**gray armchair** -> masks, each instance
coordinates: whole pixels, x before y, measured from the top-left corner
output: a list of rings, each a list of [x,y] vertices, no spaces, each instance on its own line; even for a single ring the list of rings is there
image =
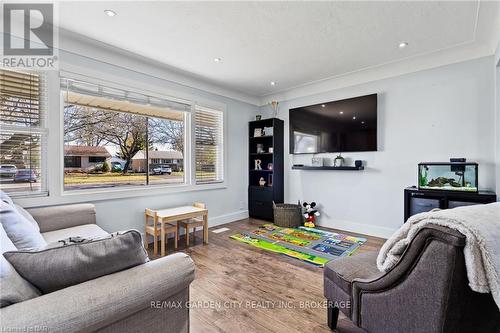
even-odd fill
[[[473,292],[468,285],[463,250],[466,238],[458,232],[451,229],[437,226],[430,226],[421,230],[412,241],[395,267],[384,273],[377,270],[376,265],[377,252],[370,252],[332,261],[326,265],[324,273],[324,294],[328,301],[328,325],[332,330],[337,328],[341,333],[344,323],[338,322],[339,309],[353,322],[346,326],[355,325],[356,330],[373,333],[428,332],[500,332],[500,313],[491,295]]]

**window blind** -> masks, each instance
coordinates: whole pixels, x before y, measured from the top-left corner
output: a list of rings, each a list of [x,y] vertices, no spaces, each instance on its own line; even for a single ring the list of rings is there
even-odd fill
[[[195,176],[196,184],[205,184],[210,183],[223,182],[224,173],[223,130],[223,112],[196,106],[195,115],[195,144],[196,172]]]
[[[44,161],[46,150],[46,135],[44,106],[46,98],[45,83],[45,76],[39,73],[1,70],[0,73],[0,188],[13,195],[22,195],[47,192],[46,185]]]
[[[183,103],[146,95],[139,93],[80,81],[69,79],[61,79],[61,89],[64,93],[65,103],[92,108],[96,108],[104,110],[129,113],[178,121],[184,121],[184,116],[182,112],[189,112],[191,106],[187,103]]]

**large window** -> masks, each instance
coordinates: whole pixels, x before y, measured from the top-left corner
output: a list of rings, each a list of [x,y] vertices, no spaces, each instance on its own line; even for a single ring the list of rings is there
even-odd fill
[[[37,73],[0,70],[0,188],[14,196],[46,193],[46,181],[44,163],[46,135],[44,105],[46,99],[45,88],[45,79],[43,75]]]
[[[74,190],[126,186],[144,186],[154,184],[182,184],[186,182],[184,168],[185,144],[186,140],[185,129],[190,109],[190,105],[124,90],[67,79],[62,79],[62,91],[64,99],[64,150],[65,154],[64,183],[65,190]]]
[[[223,129],[223,111],[209,109],[197,106],[195,114],[195,142],[196,170],[195,180],[197,184],[202,184],[223,182],[224,172]]]

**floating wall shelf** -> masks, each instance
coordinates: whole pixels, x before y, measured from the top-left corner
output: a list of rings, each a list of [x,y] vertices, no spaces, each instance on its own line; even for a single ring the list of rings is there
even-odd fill
[[[292,166],[292,169],[297,170],[329,170],[348,171],[359,171],[364,170],[363,166],[358,167],[354,166],[344,166],[340,167],[326,166],[319,167],[309,166]]]

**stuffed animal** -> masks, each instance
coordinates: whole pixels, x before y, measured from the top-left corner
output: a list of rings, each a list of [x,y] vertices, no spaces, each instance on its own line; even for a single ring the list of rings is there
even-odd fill
[[[317,205],[316,204],[315,202],[307,203],[308,202],[303,202],[303,207],[305,208],[305,212],[304,215],[305,219],[304,226],[308,227],[313,228],[315,227],[315,223],[316,217],[320,216],[320,213],[315,209],[313,208]]]

